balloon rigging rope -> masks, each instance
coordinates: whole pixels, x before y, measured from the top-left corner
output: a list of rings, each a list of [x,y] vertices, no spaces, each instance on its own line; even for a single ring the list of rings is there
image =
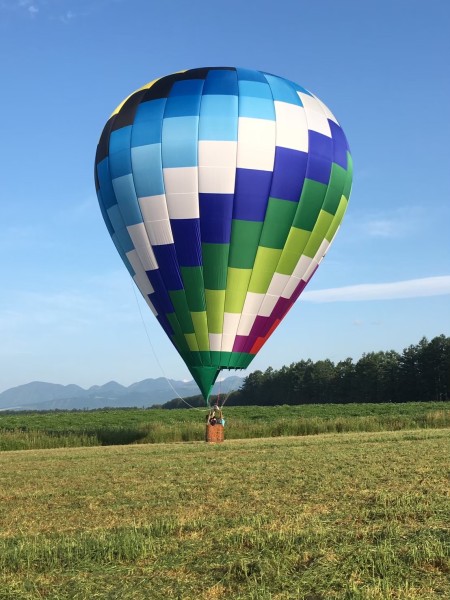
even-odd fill
[[[145,332],[150,346],[155,359],[159,367],[162,374],[166,381],[173,391],[177,397],[189,407],[202,412],[206,412],[210,409],[203,409],[196,407],[192,405],[183,398],[177,391],[174,387],[171,382],[168,378],[162,365],[157,355],[151,340],[143,315],[136,292],[134,281],[131,281],[132,288],[143,326]]]

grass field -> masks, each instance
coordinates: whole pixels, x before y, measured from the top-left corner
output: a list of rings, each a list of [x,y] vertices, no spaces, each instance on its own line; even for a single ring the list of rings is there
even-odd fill
[[[202,443],[135,445],[0,453],[0,600],[97,600],[200,600],[205,599],[262,600],[404,599],[405,600],[450,599],[449,532],[450,507],[448,479],[450,429],[330,434],[310,437],[232,440],[216,447]]]
[[[206,411],[193,410],[133,409],[107,409],[95,411],[32,413],[0,413],[0,450],[40,449],[62,447],[90,446],[138,443],[156,443],[203,440]],[[226,438],[231,439],[308,435],[357,431],[391,431],[407,429],[450,427],[450,402],[412,402],[401,404],[356,404],[340,405],[336,404],[266,407],[240,407],[226,408]]]

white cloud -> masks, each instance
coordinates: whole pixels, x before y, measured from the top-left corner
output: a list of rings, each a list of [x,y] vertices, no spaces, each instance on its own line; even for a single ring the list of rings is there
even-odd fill
[[[440,276],[417,279],[387,283],[363,284],[313,291],[305,291],[300,298],[305,301],[321,303],[330,302],[341,302],[363,301],[426,297],[444,295],[450,294],[450,275]]]

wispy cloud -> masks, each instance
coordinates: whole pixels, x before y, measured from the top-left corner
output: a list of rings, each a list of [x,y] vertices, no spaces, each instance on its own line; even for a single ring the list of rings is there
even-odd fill
[[[351,234],[356,239],[378,238],[391,239],[403,239],[417,231],[424,225],[424,219],[429,218],[424,212],[423,207],[417,206],[401,206],[393,210],[378,212],[365,212],[354,215],[349,215],[345,223],[347,234]]]
[[[319,303],[332,302],[346,302],[380,300],[386,300],[435,296],[446,295],[450,294],[450,275],[423,278],[387,283],[364,284],[313,291],[305,291],[302,295],[302,300]]]

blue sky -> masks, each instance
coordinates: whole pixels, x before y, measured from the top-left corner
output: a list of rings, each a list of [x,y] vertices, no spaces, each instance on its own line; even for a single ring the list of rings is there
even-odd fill
[[[339,119],[348,137],[354,160],[354,185],[347,215],[332,248],[302,297],[249,368],[279,367],[302,358],[359,358],[364,351],[402,349],[425,336],[450,335],[450,138],[448,57],[450,53],[450,4],[445,0],[381,0],[377,2],[317,0],[156,2],[135,0],[0,0],[1,105],[0,272],[0,391],[33,380],[88,386],[114,379],[125,385],[150,377],[190,378],[188,371],[143,301],[137,300],[130,279],[108,235],[97,204],[93,179],[93,164],[97,140],[110,113],[124,97],[151,79],[182,69],[218,65],[242,66],[276,73],[305,86],[325,102]],[[146,331],[159,360],[154,356]]]

